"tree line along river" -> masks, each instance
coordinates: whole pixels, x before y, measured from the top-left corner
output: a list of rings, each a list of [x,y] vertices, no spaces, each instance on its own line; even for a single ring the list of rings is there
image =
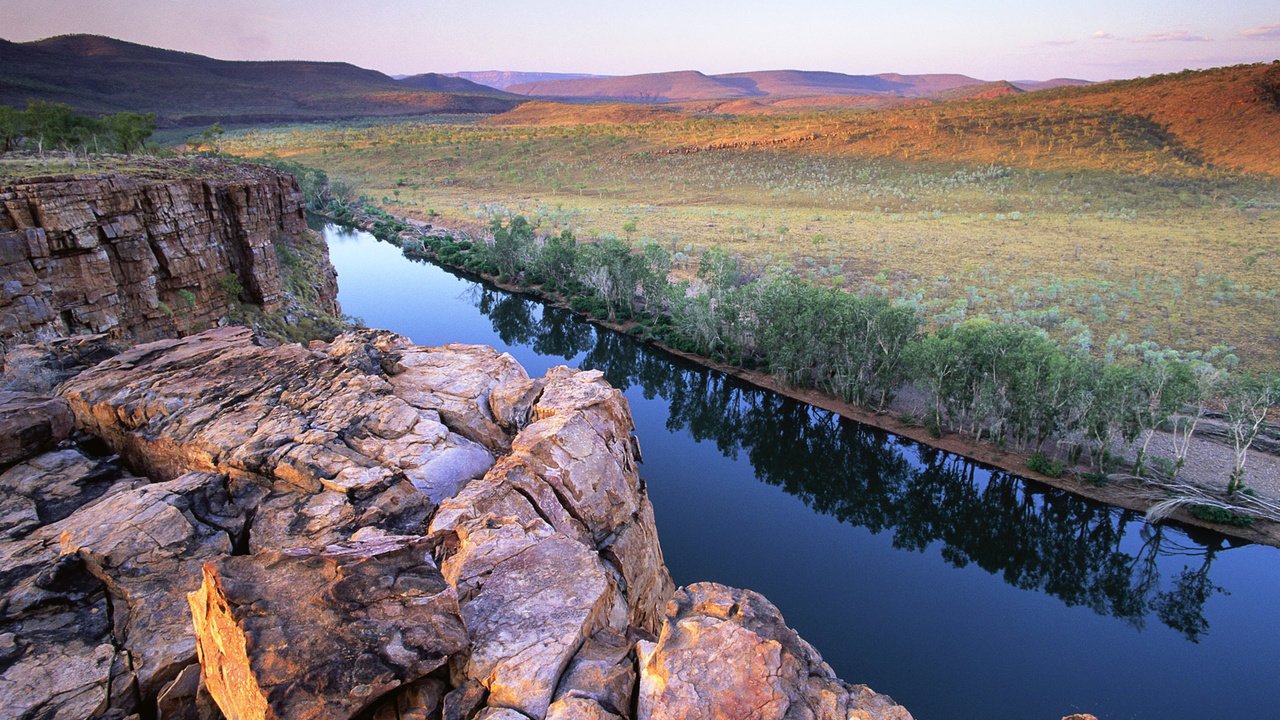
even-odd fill
[[[1280,662],[1280,549],[1236,544],[1220,535],[1170,525],[1148,526],[1138,514],[1089,501],[885,433],[680,360],[625,335],[594,327],[568,313],[407,258],[367,233],[316,221],[328,241],[344,311],[424,344],[483,343],[510,353],[535,377],[554,365],[600,369],[630,402],[644,456],[641,474],[648,484],[666,560],[678,585],[707,579],[763,592],[846,681],[866,683],[905,704],[919,720],[1032,719],[1089,711],[1103,718],[1267,717],[1280,700],[1273,675]]]

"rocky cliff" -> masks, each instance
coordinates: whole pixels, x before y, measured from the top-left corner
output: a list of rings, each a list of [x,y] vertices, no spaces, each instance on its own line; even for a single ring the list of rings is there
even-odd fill
[[[308,346],[263,342],[245,328],[221,328],[184,338],[143,344],[76,372],[64,345],[50,346],[45,359],[21,367],[61,367],[71,375],[55,396],[10,392],[0,404],[0,421],[27,428],[28,452],[9,453],[0,482],[4,531],[0,552],[0,700],[14,718],[349,718],[406,719],[910,718],[903,708],[863,687],[845,685],[760,595],[707,583],[675,591],[665,568],[625,398],[596,372],[558,368],[533,379],[509,356],[480,346],[420,347],[388,332],[367,331]]]
[[[862,686],[846,686],[760,595],[709,583],[676,590],[664,564],[627,401],[596,372],[559,367],[535,379],[508,355],[480,346],[421,347],[386,331],[361,331],[302,346],[226,323],[233,316],[271,331],[309,311],[336,315],[335,281],[323,244],[305,228],[296,182],[278,173],[218,164],[190,180],[175,175],[31,178],[0,188],[0,340],[6,349],[0,388],[0,707],[12,718],[495,720],[656,720],[686,718],[830,720],[910,719],[904,708]]]
[[[129,174],[75,176],[63,175],[0,180],[0,338],[9,345],[81,333],[104,333],[141,342],[180,335],[219,325],[250,308],[270,313],[284,310],[298,299],[290,293],[290,273],[308,272],[292,285],[305,285],[317,312],[337,317],[336,280],[323,242],[306,228],[301,193],[294,177],[263,168],[193,159]]]

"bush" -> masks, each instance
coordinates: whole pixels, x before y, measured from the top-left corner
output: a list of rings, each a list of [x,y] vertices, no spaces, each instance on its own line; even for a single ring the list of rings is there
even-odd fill
[[[1042,452],[1036,451],[1026,462],[1026,467],[1032,471],[1053,478],[1058,478],[1062,476],[1065,470],[1064,464],[1061,461],[1048,459]]]
[[[1194,517],[1205,521],[1238,527],[1251,527],[1255,521],[1252,517],[1240,515],[1220,507],[1201,505],[1191,505],[1188,512]]]

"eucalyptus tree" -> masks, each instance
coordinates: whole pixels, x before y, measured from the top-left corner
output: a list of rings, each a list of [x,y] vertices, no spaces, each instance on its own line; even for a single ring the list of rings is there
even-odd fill
[[[1233,468],[1227,484],[1227,493],[1232,494],[1244,489],[1245,468],[1249,450],[1259,434],[1271,407],[1280,404],[1280,375],[1254,372],[1242,372],[1234,374],[1226,385],[1223,395],[1224,410],[1234,453]]]

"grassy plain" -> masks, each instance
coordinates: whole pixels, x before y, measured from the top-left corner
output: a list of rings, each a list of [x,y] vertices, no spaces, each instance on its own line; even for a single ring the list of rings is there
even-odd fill
[[[604,122],[576,123],[574,109],[551,105],[521,117],[522,125],[460,120],[298,126],[234,133],[223,143],[226,151],[247,155],[274,154],[324,169],[393,212],[477,230],[496,213],[524,213],[547,232],[570,226],[578,235],[657,240],[676,252],[677,269],[689,269],[701,249],[717,245],[748,258],[758,269],[787,268],[849,290],[906,299],[938,326],[978,315],[1038,325],[1064,341],[1103,351],[1111,335],[1189,350],[1227,344],[1251,367],[1280,367],[1280,183],[1274,176],[1219,169],[1232,163],[1229,148],[1185,142],[1163,122],[1105,107],[1097,90],[1049,92],[1044,103],[1015,98],[883,111],[740,117],[674,115],[669,119],[646,109],[635,121],[611,111]],[[1252,151],[1241,154],[1245,167],[1261,162]],[[1084,106],[1066,103],[1074,92],[1087,99]]]

